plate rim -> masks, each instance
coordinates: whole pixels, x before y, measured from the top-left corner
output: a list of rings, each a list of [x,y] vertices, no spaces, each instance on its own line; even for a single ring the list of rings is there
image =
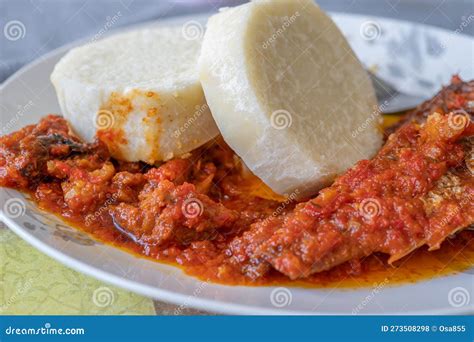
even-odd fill
[[[205,311],[233,315],[303,315],[307,316],[328,315],[334,316],[343,315],[349,315],[345,312],[333,312],[329,313],[321,311],[306,311],[269,309],[256,306],[241,305],[218,300],[205,299],[169,291],[156,287],[145,285],[135,281],[117,276],[73,258],[52,247],[30,234],[14,221],[4,214],[3,210],[0,210],[0,220],[4,222],[14,233],[38,250],[64,265],[80,273],[82,273],[109,284],[125,290],[140,294],[151,299],[158,300],[177,305],[182,305],[184,302],[189,307]],[[407,315],[460,315],[474,312],[470,304],[459,308],[451,307],[435,310],[420,310],[405,312],[400,312],[394,311],[385,313],[369,314],[361,313],[357,315],[372,316]],[[233,287],[227,285],[217,284],[222,286]]]
[[[117,287],[154,299],[177,305],[185,304],[190,307],[205,311],[226,314],[251,315],[347,315],[347,312],[341,312],[307,311],[270,309],[257,306],[242,305],[218,300],[200,298],[147,285],[109,273],[102,269],[93,266],[63,253],[37,238],[24,229],[16,222],[5,214],[2,207],[0,210],[0,220],[19,237],[41,252],[68,267],[76,271]],[[0,84],[0,95],[9,85],[28,71],[36,67],[42,62],[90,40],[90,35],[58,47],[48,52],[20,68]],[[459,35],[474,41],[474,37],[463,33],[457,34],[453,31],[435,26],[400,19],[385,17],[334,11],[329,11],[330,16],[357,18],[361,20],[378,20],[411,25],[445,33],[451,35]],[[101,39],[110,35],[156,24],[177,24],[187,20],[204,20],[212,14],[205,14],[200,13],[188,15],[167,17],[109,30]],[[474,312],[473,305],[457,308],[451,307],[435,310],[418,310],[406,312],[392,312],[377,314],[367,314],[361,313],[360,315],[458,315]],[[222,286],[233,287],[228,285],[217,284]],[[3,194],[4,189],[0,188]]]

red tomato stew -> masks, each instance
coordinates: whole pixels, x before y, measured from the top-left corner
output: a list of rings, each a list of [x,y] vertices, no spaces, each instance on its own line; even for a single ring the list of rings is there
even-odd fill
[[[194,151],[188,156],[171,160],[158,165],[124,162],[111,158],[104,142],[84,143],[72,133],[66,121],[59,116],[49,115],[36,124],[0,138],[0,185],[28,192],[42,209],[55,213],[71,224],[101,240],[139,255],[181,266],[189,274],[219,283],[258,285],[274,283],[331,287],[350,287],[371,285],[378,281],[405,282],[468,269],[474,262],[474,232],[464,229],[474,224],[474,167],[472,162],[474,141],[474,81],[465,82],[454,76],[452,84],[387,130],[387,142],[372,160],[362,160],[311,199],[296,201],[293,193],[286,198],[275,194],[247,170],[230,148],[219,138]]]

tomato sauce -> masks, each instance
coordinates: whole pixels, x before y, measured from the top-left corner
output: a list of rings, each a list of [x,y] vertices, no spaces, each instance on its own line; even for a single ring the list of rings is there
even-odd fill
[[[104,224],[84,225],[82,217],[74,217],[66,219],[61,218],[73,226],[89,234],[96,239],[139,257],[162,262],[181,268],[185,273],[205,281],[211,281],[227,285],[263,286],[268,285],[295,286],[308,288],[347,289],[373,287],[382,284],[386,286],[396,286],[456,274],[467,271],[471,272],[474,264],[474,231],[466,230],[447,240],[439,250],[429,252],[426,247],[418,249],[392,265],[387,264],[388,257],[383,254],[376,254],[368,256],[355,265],[349,262],[323,272],[313,274],[305,279],[293,280],[277,272],[268,273],[265,277],[255,280],[250,280],[246,277],[238,274],[224,278],[216,278],[215,268],[210,268],[206,265],[197,265],[193,267],[183,266],[169,258],[153,252],[146,256],[142,247],[123,237],[113,226]],[[257,179],[253,184],[245,184],[258,193],[260,187],[267,188]],[[61,216],[60,212],[51,207],[45,206],[44,209]],[[262,196],[268,196],[267,189]]]
[[[279,196],[248,171],[239,159],[220,137],[183,158],[177,158],[155,166],[114,160],[103,141],[86,144],[72,134],[66,121],[61,117],[49,115],[37,124],[0,138],[0,185],[28,192],[40,208],[57,214],[70,224],[102,241],[139,256],[179,266],[188,274],[206,280],[231,285],[288,284],[298,286],[333,288],[365,287],[388,281],[392,284],[405,283],[465,271],[474,265],[474,232],[462,229],[473,223],[474,211],[471,196],[474,190],[473,177],[463,168],[458,168],[466,158],[465,146],[473,134],[472,125],[459,132],[448,127],[447,116],[449,111],[465,107],[474,92],[464,84],[453,82],[454,88],[445,89],[428,107],[418,111],[420,118],[427,111],[438,111],[431,123],[422,130],[415,124],[394,135],[381,152],[381,160],[363,161],[312,200],[304,201]],[[397,194],[390,186],[409,180],[412,187],[404,188],[409,206],[398,202],[399,208],[409,208],[409,213],[396,220],[396,211],[380,216],[377,221],[364,218],[351,200],[363,201],[376,196],[356,190],[363,180],[378,177],[392,167],[391,160],[409,160],[409,164],[397,163],[391,177],[365,188],[381,189],[392,196]],[[338,227],[349,227],[351,232],[355,223],[364,225],[363,235],[338,234]],[[460,191],[453,193],[446,190],[445,177],[455,180]],[[409,179],[403,170],[411,167],[421,171]],[[313,268],[319,259],[324,261],[319,268]],[[425,219],[426,227],[416,224]],[[383,224],[392,228],[382,231]]]

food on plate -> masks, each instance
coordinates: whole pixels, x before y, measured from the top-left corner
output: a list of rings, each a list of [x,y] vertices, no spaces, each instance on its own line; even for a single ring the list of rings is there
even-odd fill
[[[223,11],[210,18],[203,42],[184,38],[181,28],[152,28],[120,34],[72,50],[57,64],[51,77],[64,117],[50,114],[37,123],[0,138],[0,185],[29,193],[39,207],[55,213],[96,238],[156,260],[179,264],[193,276],[228,284],[266,284],[315,280],[320,274],[349,276],[360,275],[374,257],[384,266],[424,249],[429,253],[440,248],[445,240],[459,241],[449,246],[470,246],[474,256],[474,232],[465,230],[474,224],[474,81],[464,82],[457,76],[431,100],[424,103],[396,124],[383,131],[372,85],[364,69],[335,25],[311,0],[256,1]]]
[[[198,39],[189,40],[185,38],[180,27],[172,28],[161,27],[122,33],[73,49],[60,60],[51,76],[62,112],[78,136],[90,143],[97,134],[108,147],[113,157],[128,161],[143,161],[151,164],[185,154],[215,137],[219,133],[209,111],[198,77],[197,62],[202,41]]]
[[[175,158],[158,165],[124,161],[112,158],[106,144],[99,140],[87,144],[74,135],[65,119],[51,115],[32,125],[0,138],[0,185],[29,192],[41,208],[57,213],[70,222],[100,239],[155,259],[182,265],[187,272],[202,278],[229,284],[266,284],[278,279],[309,279],[316,273],[326,270],[352,275],[361,272],[367,255],[378,253],[388,254],[390,263],[425,245],[431,250],[439,248],[445,240],[474,223],[473,122],[474,81],[465,82],[454,76],[452,84],[407,116],[407,120],[388,137],[384,146],[373,159],[360,161],[312,199],[298,203],[294,198],[270,199],[271,191],[248,173],[240,160],[221,138],[217,138],[190,153],[186,158]],[[472,241],[472,232],[464,231],[464,241]]]
[[[279,194],[297,194],[302,197],[310,195],[361,159],[372,157],[381,146],[382,137],[374,92],[367,74],[342,34],[332,20],[310,0],[283,0],[279,1],[255,1],[233,8],[226,9],[211,17],[208,22],[199,60],[200,79],[212,114],[226,143],[239,155],[252,172]]]
[[[442,115],[436,112],[429,116],[423,125],[409,123],[390,136],[386,144],[372,160],[360,161],[344,175],[338,178],[332,186],[321,191],[316,198],[298,205],[293,212],[256,223],[240,237],[230,243],[232,257],[250,277],[260,277],[273,268],[293,279],[306,277],[314,273],[330,269],[344,262],[365,257],[378,251],[390,256],[388,262],[392,263],[424,245],[436,250],[447,237],[474,223],[474,175],[466,166],[466,155],[474,150],[474,124],[457,127],[450,126],[450,117],[458,114]]]

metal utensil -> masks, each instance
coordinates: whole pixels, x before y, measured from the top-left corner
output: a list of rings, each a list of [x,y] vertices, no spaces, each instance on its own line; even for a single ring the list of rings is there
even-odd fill
[[[382,79],[369,70],[368,73],[374,86],[376,95],[379,105],[380,111],[385,114],[390,114],[399,113],[407,110],[412,109],[426,100],[426,98],[419,96],[415,95],[411,95],[400,91],[386,81]]]

